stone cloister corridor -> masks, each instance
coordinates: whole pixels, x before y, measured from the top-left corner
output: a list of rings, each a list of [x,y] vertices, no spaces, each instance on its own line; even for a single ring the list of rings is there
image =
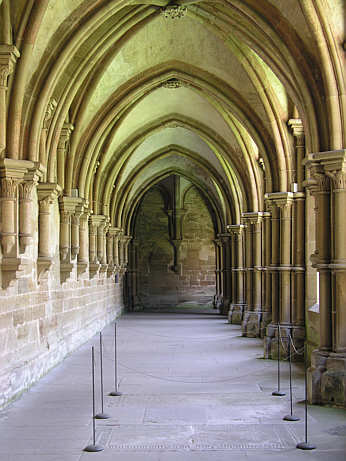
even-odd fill
[[[304,439],[304,421],[288,422],[281,420],[289,411],[289,397],[275,397],[270,394],[276,387],[276,362],[264,359],[261,340],[242,337],[239,325],[230,325],[212,309],[195,307],[190,303],[176,308],[154,309],[143,312],[126,314],[117,321],[119,390],[123,393],[119,398],[106,395],[114,388],[113,365],[113,324],[103,330],[104,348],[104,361],[105,410],[111,419],[96,421],[96,441],[104,446],[104,452],[88,453],[82,451],[91,439],[91,410],[90,345],[94,345],[98,356],[98,334],[76,351],[18,400],[0,413],[0,461],[86,461],[90,459],[104,461],[275,461],[286,460],[343,461],[346,447],[345,436],[346,414],[340,409],[312,406],[309,410],[310,441],[318,446],[313,452],[303,452],[295,448],[296,443]],[[294,413],[303,419],[304,409],[302,402],[304,395],[301,364],[295,364],[294,369]],[[282,390],[288,391],[287,361],[283,366]],[[97,381],[97,412],[100,412],[99,377]],[[96,370],[100,371],[98,359]]]
[[[155,334],[142,341],[149,350],[156,348],[157,329],[166,329],[165,315],[172,315],[173,336],[179,338],[179,329],[191,335],[202,326],[187,314],[190,306],[203,306],[210,312],[207,338],[222,332],[221,357],[212,354],[203,365],[195,355],[189,372],[202,375],[215,361],[215,379],[238,371],[232,346],[241,343],[239,370],[244,366],[257,395],[266,401],[266,383],[278,357],[286,365],[289,344],[300,353],[292,356],[300,380],[304,358],[307,365],[307,402],[331,429],[346,407],[346,180],[345,1],[333,0],[0,0],[0,410],[10,412],[35,396],[35,389],[76,358],[97,333],[119,318],[125,333],[130,321],[145,325],[151,317]],[[122,345],[124,373],[132,360],[145,361],[131,355],[131,334]],[[215,406],[227,420],[228,408],[225,386],[218,398],[215,385]],[[246,404],[246,391],[239,396],[239,405]],[[282,404],[278,401],[272,411],[277,415]],[[145,407],[145,403],[138,403],[137,414]],[[178,319],[185,314],[186,324]]]

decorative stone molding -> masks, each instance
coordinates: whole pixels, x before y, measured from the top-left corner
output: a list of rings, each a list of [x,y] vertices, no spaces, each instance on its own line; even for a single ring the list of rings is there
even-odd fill
[[[49,102],[47,106],[43,121],[43,129],[44,129],[48,130],[50,123],[51,120],[57,107],[57,102],[53,97]]]
[[[170,4],[165,7],[161,8],[161,14],[164,18],[169,19],[179,19],[183,18],[186,14],[187,13],[187,9],[185,6],[172,3],[173,4]]]
[[[188,83],[176,78],[170,78],[161,84],[162,89],[163,88],[170,89],[175,89],[183,87],[187,87],[189,86]]]

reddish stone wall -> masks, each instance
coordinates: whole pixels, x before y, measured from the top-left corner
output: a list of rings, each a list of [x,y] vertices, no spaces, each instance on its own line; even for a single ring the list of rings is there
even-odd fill
[[[164,209],[164,201],[159,191],[155,188],[147,193],[140,207],[136,223],[136,238],[138,242],[138,295],[140,304],[144,307],[152,307],[172,305],[192,301],[200,303],[210,303],[215,293],[215,251],[213,242],[214,232],[211,217],[205,204],[196,188],[191,188],[185,196],[184,207],[187,211],[183,221],[183,241],[180,248],[180,253],[177,268],[174,267],[174,248],[170,240],[168,225],[168,216]]]

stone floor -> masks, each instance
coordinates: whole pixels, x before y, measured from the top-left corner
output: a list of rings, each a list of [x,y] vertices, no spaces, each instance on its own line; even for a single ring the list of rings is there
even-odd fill
[[[295,448],[297,441],[304,441],[304,425],[302,421],[292,423],[283,421],[282,417],[290,411],[288,397],[274,397],[270,394],[276,387],[276,362],[262,359],[262,340],[241,338],[239,327],[227,324],[225,320],[210,309],[195,311],[190,308],[127,314],[118,321],[118,368],[122,397],[105,397],[105,409],[112,419],[96,421],[97,441],[106,448],[100,453],[83,453],[83,448],[91,442],[91,408],[90,347],[93,343],[98,354],[98,336],[94,338],[69,357],[19,399],[0,413],[0,461],[85,461],[89,460],[112,461],[198,461],[324,460],[344,461],[346,450],[346,412],[331,408],[309,407],[310,441],[318,446],[315,451],[304,452]],[[104,330],[105,395],[113,388],[113,325]],[[303,375],[301,366],[294,365],[294,413],[303,419]],[[283,389],[287,388],[287,363],[283,363]],[[99,395],[96,408],[100,410]],[[96,388],[99,392],[99,374]]]

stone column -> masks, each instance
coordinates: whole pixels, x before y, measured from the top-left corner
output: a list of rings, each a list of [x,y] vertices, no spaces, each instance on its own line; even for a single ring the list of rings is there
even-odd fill
[[[292,322],[293,326],[292,335],[297,348],[301,348],[304,344],[305,332],[305,280],[306,276],[305,259],[305,195],[304,191],[305,169],[303,162],[305,154],[305,137],[303,124],[301,119],[290,119],[288,124],[291,128],[295,143],[296,161],[296,188],[294,191],[294,200],[292,213],[293,223],[293,252],[292,297]]]
[[[271,209],[272,217],[272,240],[276,243],[272,247],[272,259],[271,270],[274,277],[272,277],[272,290],[273,294],[272,301],[272,322],[268,327],[265,342],[265,354],[274,359],[277,355],[277,330],[279,324],[282,339],[281,344],[288,344],[288,338],[293,329],[292,306],[292,261],[292,208],[294,197],[293,192],[278,192],[265,195]],[[282,347],[282,357],[285,357],[287,347]],[[275,333],[276,339],[272,339]]]
[[[121,231],[121,229],[116,227],[111,227],[110,226],[109,231],[113,236],[113,262],[116,273],[118,272],[120,268],[119,255],[119,238]]]
[[[89,274],[90,278],[95,277],[98,273],[101,265],[98,259],[98,227],[100,224],[100,217],[97,215],[91,215],[89,219]]]
[[[64,196],[59,199],[60,223],[60,245],[59,249],[60,255],[60,277],[61,283],[64,283],[71,275],[73,269],[71,247],[71,218],[75,210],[76,205],[74,199],[71,197]]]
[[[304,160],[310,171],[315,189],[314,194],[316,202],[316,230],[318,230],[316,238],[316,251],[312,258],[313,262],[320,274],[320,348],[311,353],[311,367],[309,371],[309,399],[314,403],[326,403],[346,407],[346,258],[346,239],[345,235],[346,215],[346,149],[343,150],[311,154]]]
[[[107,235],[109,224],[108,226],[108,221],[107,217],[102,215],[98,215],[99,219],[98,231],[97,236],[97,251],[98,259],[101,265],[100,270],[102,273],[106,272],[108,265],[107,267],[106,246],[106,233]]]
[[[265,358],[272,358],[273,345],[276,341],[275,337],[277,334],[277,330],[279,322],[279,316],[280,306],[279,302],[280,290],[279,263],[280,265],[280,210],[275,204],[274,200],[275,196],[274,194],[266,194],[265,197],[267,208],[270,212],[271,217],[270,220],[271,225],[270,228],[271,239],[270,258],[270,264],[266,267],[271,281],[271,294],[268,296],[267,301],[271,306],[271,315],[272,319],[267,327],[264,342],[264,354]],[[268,233],[265,235],[269,235],[269,231]]]
[[[111,227],[109,227],[106,236],[106,252],[107,272],[107,276],[110,277],[114,272],[115,267],[114,264],[114,254],[113,256],[114,248],[114,233],[111,232]]]
[[[221,267],[222,275],[221,279],[223,284],[222,290],[223,296],[223,302],[219,306],[220,314],[228,316],[228,312],[229,312],[232,294],[232,288],[231,255],[231,235],[228,233],[218,234],[219,240],[221,245],[219,250],[223,253],[221,259],[223,266]]]
[[[245,280],[244,257],[244,225],[240,224],[238,225],[228,225],[227,228],[232,235],[232,259],[233,287],[233,291],[232,302],[229,313],[229,323],[236,324],[241,324],[243,319],[245,300]]]
[[[218,258],[218,271],[217,273],[219,282],[218,287],[217,302],[216,306],[220,313],[222,311],[224,302],[224,274],[223,270],[224,266],[224,255],[223,246],[222,242],[220,238],[216,238],[214,242],[217,246]]]
[[[216,290],[215,296],[214,297],[213,306],[216,310],[218,308],[219,300],[221,294],[221,290],[220,269],[220,248],[218,242],[218,238],[213,241],[215,248],[215,262],[216,266],[215,270]]]
[[[80,251],[80,234],[79,230],[80,226],[80,219],[83,213],[83,203],[82,199],[79,199],[79,201],[76,205],[75,210],[71,217],[71,260],[75,260],[78,255]]]
[[[0,159],[5,157],[6,146],[7,130],[7,110],[6,95],[8,87],[8,79],[9,75],[13,72],[16,62],[20,55],[20,54],[16,47],[12,45],[1,44],[0,47]]]
[[[79,249],[77,266],[78,276],[82,275],[86,271],[89,261],[89,242],[88,223],[90,214],[90,210],[84,205],[79,221]]]
[[[61,128],[60,136],[57,148],[57,179],[60,186],[64,189],[65,185],[65,171],[66,155],[68,148],[70,137],[74,128],[72,124],[65,122],[62,129]]]
[[[53,183],[39,183],[37,189],[39,208],[39,232],[38,253],[37,266],[38,278],[41,279],[50,269],[53,263],[54,252],[53,243],[51,238],[53,229],[53,205],[56,203],[61,191],[60,185]]]
[[[251,308],[253,301],[253,259],[252,236],[252,227],[250,221],[245,217],[247,216],[242,216],[242,221],[244,225],[245,235],[245,285],[246,289],[245,293],[245,302],[243,318],[242,325],[242,334],[246,337],[246,327],[249,314],[251,312]]]
[[[264,274],[264,288],[262,294],[262,309],[263,311],[261,323],[261,337],[266,337],[266,328],[270,323],[272,319],[272,276],[270,271],[271,257],[272,242],[271,241],[271,212],[263,212],[264,224],[264,243],[263,248]]]
[[[19,241],[20,251],[23,255],[29,246],[31,246],[33,242],[33,218],[33,192],[36,187],[38,183],[39,177],[38,175],[33,175],[32,179],[26,180],[19,184]]]
[[[23,274],[24,268],[24,261],[26,265],[29,259],[20,258],[21,249],[20,246],[21,238],[20,232],[28,231],[29,227],[27,213],[24,213],[22,201],[18,206],[18,194],[23,201],[23,193],[28,191],[27,186],[20,186],[29,171],[34,170],[35,166],[33,162],[22,160],[16,160],[4,158],[0,160],[0,214],[1,218],[0,241],[2,252],[1,264],[2,278],[2,287],[7,288],[10,283],[13,282]],[[22,241],[23,246],[30,243],[28,239]]]
[[[247,305],[242,324],[242,330],[243,336],[252,337],[256,337],[261,336],[260,326],[262,318],[262,287],[263,271],[262,256],[263,258],[262,240],[263,212],[255,212],[251,213],[242,213],[242,219],[245,224],[246,242],[246,266],[247,282],[246,286],[247,300]]]
[[[132,238],[129,248],[129,258],[128,281],[129,286],[128,289],[129,294],[128,301],[129,305],[128,308],[133,311],[138,311],[142,310],[142,306],[138,297],[138,240]]]

